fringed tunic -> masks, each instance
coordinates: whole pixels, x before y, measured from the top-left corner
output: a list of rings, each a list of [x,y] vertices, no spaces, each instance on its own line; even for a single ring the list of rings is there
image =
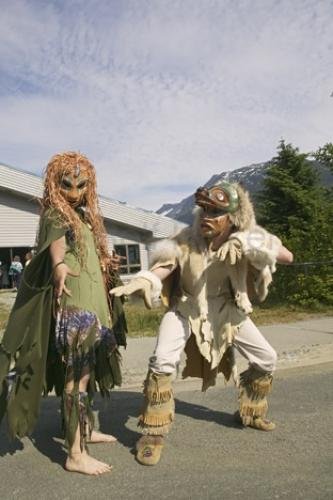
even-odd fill
[[[37,251],[34,257],[23,273],[22,280],[0,347],[0,421],[6,412],[9,432],[12,436],[22,437],[31,433],[38,417],[41,394],[54,390],[58,396],[63,393],[69,368],[77,386],[83,368],[88,365],[90,373],[88,396],[90,400],[97,382],[102,394],[108,394],[114,385],[121,385],[120,356],[117,345],[124,345],[125,340],[126,324],[120,300],[114,305],[111,317],[106,290],[92,231],[86,223],[82,221],[82,240],[84,244],[84,256],[82,266],[70,231],[60,223],[56,210],[47,210],[43,215],[40,222]],[[79,273],[78,277],[67,276],[66,285],[71,291],[71,297],[63,296],[56,315],[52,277],[53,273],[49,249],[51,243],[65,235],[67,246],[64,262],[75,272]]]

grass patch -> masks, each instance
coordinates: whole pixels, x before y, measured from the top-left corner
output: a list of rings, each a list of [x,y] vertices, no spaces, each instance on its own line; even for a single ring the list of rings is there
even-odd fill
[[[3,334],[3,332],[6,326],[8,320],[10,309],[10,308],[3,304],[0,304],[0,341],[1,341]]]
[[[155,307],[151,310],[147,310],[144,305],[138,302],[132,303],[127,302],[124,306],[128,328],[128,337],[151,337],[157,335],[158,328],[165,310],[162,306],[155,308]]]
[[[254,310],[250,317],[257,326],[282,323],[288,323],[326,316],[333,316],[333,307],[324,307],[311,310],[308,308],[304,308],[296,306],[282,305],[276,305],[274,306],[268,306],[254,307]]]
[[[0,330],[4,329],[7,323],[9,314],[9,309],[2,305],[1,304],[0,311]]]
[[[274,306],[268,306],[254,307],[254,310],[250,317],[258,326],[282,323],[289,323],[318,317],[329,316],[333,316],[333,307],[324,307],[319,309],[311,310],[299,307],[284,305],[276,305]],[[147,310],[142,303],[125,303],[125,310],[128,326],[128,337],[148,337],[155,336],[158,330],[159,324],[165,311],[163,307],[155,308],[151,310]]]
[[[266,306],[256,307],[250,317],[258,326],[281,323],[287,323],[319,317],[328,316],[333,316],[333,308],[329,307],[324,307],[319,309],[311,310],[299,307],[284,305]],[[129,331],[128,336],[133,338],[138,337],[151,337],[157,334],[158,328],[165,310],[162,306],[149,310],[140,302],[126,302],[124,307]],[[1,341],[3,330],[7,323],[10,310],[10,306],[0,300],[0,339]]]

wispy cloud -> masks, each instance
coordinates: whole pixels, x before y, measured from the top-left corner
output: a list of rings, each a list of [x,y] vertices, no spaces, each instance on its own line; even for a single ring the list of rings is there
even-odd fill
[[[266,1],[175,0],[71,1],[14,0],[3,3],[0,30],[0,117],[1,131],[0,160],[18,167],[39,173],[54,152],[78,148],[92,159],[97,168],[100,193],[135,205],[155,209],[165,202],[177,201],[215,173],[272,158],[279,138],[284,137],[304,150],[312,150],[332,139],[333,99],[329,96],[333,89],[331,32],[333,25],[333,2],[326,0]]]

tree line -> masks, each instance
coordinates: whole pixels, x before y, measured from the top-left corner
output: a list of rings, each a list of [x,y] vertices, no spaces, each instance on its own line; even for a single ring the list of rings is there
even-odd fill
[[[310,153],[301,153],[298,148],[282,140],[277,149],[277,155],[271,160],[263,184],[263,189],[256,195],[255,202],[258,222],[271,232],[279,236],[285,246],[294,253],[294,263],[290,266],[279,266],[270,291],[268,303],[286,303],[316,309],[333,305],[333,187],[323,186],[319,179],[318,168],[314,169],[315,162],[320,169],[329,169],[333,174],[333,144],[329,143]]]

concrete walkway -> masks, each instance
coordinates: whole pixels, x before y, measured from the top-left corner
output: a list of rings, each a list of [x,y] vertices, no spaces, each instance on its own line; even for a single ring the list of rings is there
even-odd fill
[[[300,366],[305,366],[333,361],[333,316],[327,316],[290,323],[285,323],[259,327],[262,333],[278,353],[278,370]],[[148,338],[128,338],[128,345],[126,350],[122,349],[123,361],[123,388],[140,386],[146,374],[148,361],[153,352],[156,340],[153,336]],[[16,296],[16,292],[0,291],[0,304],[11,306]],[[245,368],[248,363],[239,355],[237,362],[239,371]],[[181,372],[184,361],[183,357],[179,372]],[[178,382],[182,380],[178,378]]]
[[[278,370],[300,366],[304,366],[333,361],[333,317],[325,317],[285,324],[287,323],[260,327],[262,333],[278,353]],[[146,373],[148,360],[154,349],[156,338],[129,338],[127,349],[122,351],[123,357],[123,370],[124,386],[136,386],[142,382]],[[246,362],[240,355],[237,361],[239,371],[246,367]],[[180,372],[184,361],[183,360],[180,367]]]

